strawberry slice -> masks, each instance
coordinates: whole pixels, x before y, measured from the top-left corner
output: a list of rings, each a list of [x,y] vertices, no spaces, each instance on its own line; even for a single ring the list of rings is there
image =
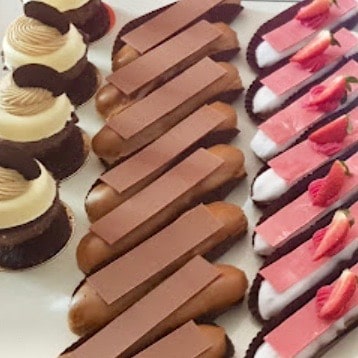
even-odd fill
[[[335,77],[327,86],[319,85],[314,87],[310,90],[310,94],[307,106],[321,111],[328,112],[335,110],[340,104],[346,100],[347,92],[352,91],[351,83],[358,83],[358,79],[352,76],[345,76],[341,75]]]
[[[295,18],[299,21],[305,26],[316,28],[320,26],[327,18],[329,14],[331,4],[334,3],[330,0],[314,0],[309,4],[301,8],[296,15]]]
[[[329,320],[333,320],[338,318],[344,314],[350,301],[355,293],[357,286],[357,276],[351,271],[347,269],[343,271],[339,279],[333,285],[329,286],[325,286],[318,290],[316,296],[316,305],[318,313],[318,317]]]
[[[325,256],[330,256],[335,254],[341,250],[344,246],[344,241],[348,234],[350,227],[354,224],[354,220],[350,216],[349,210],[338,210],[333,217],[332,221],[328,227],[325,231],[323,236],[320,238],[320,242],[316,242],[317,246],[313,256],[313,260],[317,260]]]
[[[319,206],[323,207],[328,206],[335,201],[344,183],[346,176],[350,175],[349,170],[345,163],[341,161],[336,160],[333,164],[329,172],[326,177],[315,180],[310,183],[308,187],[308,192],[311,198],[313,205]]]
[[[303,68],[307,68],[311,71],[316,71],[324,67],[326,60],[325,56],[323,54],[326,49],[331,45],[336,45],[340,46],[339,42],[334,38],[330,31],[324,30],[319,33],[311,42],[300,50],[293,56],[290,59],[291,62],[295,62],[300,64]]]

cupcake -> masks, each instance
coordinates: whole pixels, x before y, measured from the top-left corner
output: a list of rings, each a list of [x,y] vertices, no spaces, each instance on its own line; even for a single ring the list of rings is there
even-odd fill
[[[87,55],[88,45],[86,39],[83,35],[74,25],[69,23],[65,16],[54,8],[44,4],[36,2],[29,2],[25,7],[25,15],[18,18],[8,27],[3,40],[3,54],[4,64],[6,68],[13,70],[21,66],[29,64],[39,64],[47,67],[57,72],[66,83],[66,92],[73,104],[78,105],[83,103],[89,99],[95,92],[98,84],[97,71],[95,67],[87,61]]]
[[[104,36],[110,28],[110,18],[108,8],[103,4],[101,0],[37,0],[40,2],[52,6],[62,13],[64,13],[69,21],[73,23],[76,27],[88,35],[88,38],[90,42],[94,41]],[[29,0],[24,0],[23,3],[36,2]]]
[[[10,144],[25,151],[30,155],[38,159],[53,175],[56,179],[60,180],[72,174],[84,163],[89,151],[88,138],[76,124],[78,120],[74,112],[74,108],[65,93],[55,95],[48,89],[42,88],[31,79],[31,74],[39,73],[40,69],[36,65],[36,71],[31,70],[32,66],[24,66],[5,76],[0,82],[0,144]],[[30,86],[21,87],[16,84],[14,78],[21,84],[21,76],[25,76],[25,80]],[[48,84],[51,80],[51,76],[47,75]]]
[[[0,142],[0,266],[4,268],[17,269],[30,267],[43,262],[58,252],[70,238],[72,231],[71,221],[65,208],[59,199],[57,186],[56,182],[43,165],[25,152]]]

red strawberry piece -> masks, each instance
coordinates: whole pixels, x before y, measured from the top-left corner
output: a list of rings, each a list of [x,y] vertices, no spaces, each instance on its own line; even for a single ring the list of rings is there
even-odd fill
[[[354,221],[350,219],[349,211],[339,210],[335,214],[331,223],[323,232],[323,235],[319,239],[315,237],[317,246],[313,256],[313,260],[317,260],[325,256],[331,256],[335,254],[341,250],[344,246],[344,242],[346,238],[350,228]]]
[[[329,172],[326,177],[315,180],[310,183],[308,187],[308,191],[312,201],[313,205],[322,206],[328,206],[335,201],[344,183],[346,176],[350,174],[347,166],[343,162],[336,160],[333,164]]]
[[[325,65],[326,59],[324,55],[324,51],[331,45],[339,45],[338,42],[328,30],[324,30],[319,33],[311,42],[300,50],[293,56],[290,59],[291,62],[295,62],[300,64],[304,68],[310,69],[312,71],[317,71]]]
[[[357,286],[357,277],[352,271],[348,270],[344,270],[340,277],[330,288],[324,287],[318,290],[316,297],[316,305],[318,312],[318,316],[323,319],[333,320],[338,318],[343,315],[347,308],[347,306],[355,293]]]
[[[326,18],[328,17],[331,4],[332,4],[331,0],[314,0],[309,4],[301,8],[296,15],[295,18],[303,24],[303,25],[315,28],[319,27]]]

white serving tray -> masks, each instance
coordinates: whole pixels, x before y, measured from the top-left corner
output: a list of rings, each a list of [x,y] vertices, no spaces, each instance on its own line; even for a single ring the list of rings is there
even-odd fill
[[[0,272],[0,358],[55,358],[76,339],[67,326],[67,309],[72,292],[83,277],[76,265],[75,250],[78,242],[89,226],[83,207],[84,197],[103,169],[93,153],[88,162],[77,174],[61,184],[61,197],[72,209],[75,215],[75,235],[65,249],[58,255],[48,262],[35,268],[18,272]],[[246,114],[244,108],[244,94],[234,103],[238,112],[240,134],[233,143],[242,149],[245,153],[248,176],[231,194],[227,200],[243,207],[249,219],[249,233],[219,260],[222,262],[232,264],[244,269],[250,281],[254,278],[261,262],[252,252],[251,243],[252,229],[259,215],[248,198],[249,186],[252,179],[261,164],[249,149],[249,143],[255,132],[255,127]],[[249,40],[260,25],[274,15],[290,6],[292,2],[265,2],[243,1],[244,9],[232,25],[238,34],[242,49],[233,62],[239,69],[246,89],[255,77],[245,61],[246,46]],[[91,60],[97,65],[103,76],[109,74],[110,62],[110,55],[114,38],[120,27],[130,20],[154,9],[169,4],[171,0],[106,0],[113,7],[117,15],[116,26],[108,35],[91,46],[89,54]],[[219,318],[217,322],[225,327],[236,348],[236,358],[243,357],[250,342],[260,327],[249,314],[246,299],[240,306],[231,310]],[[325,357],[330,358],[358,358],[358,330],[355,330],[336,345]],[[80,119],[80,125],[91,136],[101,128],[103,122],[96,113],[93,98],[90,102],[78,109],[77,113]],[[1,39],[7,25],[17,16],[21,14],[21,1],[0,0],[0,33]]]

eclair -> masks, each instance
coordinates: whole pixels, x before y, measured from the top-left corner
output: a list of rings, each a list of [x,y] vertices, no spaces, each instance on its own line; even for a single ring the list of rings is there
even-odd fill
[[[309,129],[316,124],[323,121],[329,117],[333,118],[340,112],[357,105],[358,87],[358,62],[351,60],[320,84],[311,88],[309,92],[279,112],[268,119],[260,125],[250,144],[251,148],[260,159],[267,160],[271,158],[292,145]]]
[[[166,171],[177,164],[189,154],[201,147],[209,147],[216,144],[228,142],[238,133],[237,126],[237,116],[234,108],[222,102],[215,102],[209,105],[205,105],[186,118],[156,140],[125,161],[119,164],[103,174],[94,185],[86,197],[85,204],[86,211],[91,222],[95,221],[137,193],[155,180]]]
[[[310,181],[315,178],[320,176],[335,159],[344,160],[357,151],[358,141],[358,110],[356,107],[354,110],[337,118],[310,134],[307,139],[288,149],[267,162],[267,165],[262,168],[255,178],[252,184],[251,197],[256,204],[260,206],[264,206],[271,205],[276,203],[282,205],[291,201],[303,192]]]
[[[77,249],[77,259],[79,267],[87,272],[104,262],[125,253],[168,224],[186,210],[202,201],[206,202],[223,199],[242,177],[246,175],[244,165],[244,156],[240,150],[228,145],[217,145],[207,150],[199,149],[149,185],[102,217],[91,225],[89,233],[82,238]],[[98,202],[98,211],[103,211]],[[108,205],[104,201],[101,205]]]
[[[251,343],[244,358],[298,357],[312,358],[320,356],[335,342],[357,326],[358,316],[358,293],[357,284],[358,264],[356,264],[349,269],[344,270],[339,278],[329,285],[323,286],[316,292],[316,296],[300,309],[286,319],[274,321],[263,328],[254,339]]]
[[[247,229],[247,220],[241,209],[235,205],[222,202],[216,202],[206,205],[201,204],[182,215],[178,219],[150,238],[135,248],[89,276],[83,281],[75,291],[71,300],[68,314],[71,331],[82,336],[87,328],[93,330],[105,324],[124,311],[158,285],[161,281],[180,268],[196,255],[203,255],[211,259],[218,257],[243,235]],[[115,296],[109,305],[97,289],[97,282],[101,282],[102,289],[115,291]],[[109,277],[116,277],[115,281],[107,279]]]
[[[211,316],[211,318],[225,311],[242,300],[247,288],[247,280],[245,274],[240,270],[230,265],[212,265],[198,255],[128,309],[114,319],[100,330],[92,335],[85,337],[64,352],[61,357],[111,358],[118,357],[125,358],[130,357],[192,319],[197,319]],[[104,290],[101,292],[108,304],[113,298],[111,291]]]
[[[103,128],[94,136],[92,143],[94,152],[109,166],[130,156],[162,135],[179,122],[207,102],[212,102],[216,100],[232,101],[243,89],[241,81],[236,68],[228,63],[216,63],[209,58],[205,58],[130,107],[118,114],[112,114]]]
[[[329,213],[335,210],[342,205],[349,205],[357,199],[358,189],[358,153],[355,153],[344,162],[335,161],[327,174],[323,177],[312,181],[308,186],[308,190],[291,202],[271,215],[265,215],[260,220],[254,231],[253,240],[254,251],[259,254],[265,256],[270,255],[279,248],[287,244],[292,249],[302,242],[303,233],[311,231],[315,223]]]
[[[329,225],[322,228],[315,226],[316,231],[309,239],[295,249],[275,260],[276,254],[269,256],[266,262],[257,275],[250,290],[249,301],[249,307],[254,316],[265,321],[291,314],[313,297],[318,288],[338,277],[342,269],[354,265],[358,260],[358,204],[356,201],[349,209],[336,211]]]
[[[100,114],[105,117],[114,112],[119,113],[178,74],[206,56],[216,55],[214,59],[228,60],[239,51],[239,46],[236,33],[225,24],[221,23],[211,24],[203,20],[188,29],[128,64],[118,68],[114,68],[114,73],[107,77],[108,84],[101,88],[96,96],[96,107]]]
[[[333,34],[326,30],[319,33],[312,41],[290,58],[290,62],[267,76],[256,78],[250,87],[246,95],[245,106],[248,113],[253,120],[258,121],[264,120],[271,116],[294,101],[307,92],[310,86],[321,81],[329,75],[333,73],[352,58],[358,59],[358,34],[343,28]]]
[[[332,32],[342,27],[351,28],[357,24],[358,6],[356,0],[337,0],[336,4],[328,0],[304,0],[276,16],[261,26],[250,41],[248,46],[247,55],[248,62],[252,68],[261,73],[269,73],[283,65],[286,61],[288,57],[304,46],[321,30],[329,30]]]
[[[201,19],[204,19],[210,22],[218,22],[220,21],[228,23],[234,20],[242,8],[240,0],[181,0],[176,3],[157,10],[131,21],[122,28],[118,34],[113,47],[112,56],[113,62],[120,66],[126,64],[169,39]]]

